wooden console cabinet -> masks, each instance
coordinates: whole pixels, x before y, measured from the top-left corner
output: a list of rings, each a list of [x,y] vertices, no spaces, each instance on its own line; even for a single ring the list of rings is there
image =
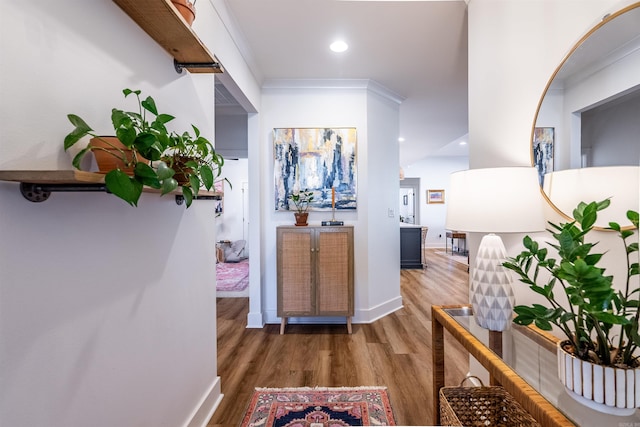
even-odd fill
[[[304,227],[290,226],[278,226],[277,231],[277,313],[281,320],[280,334],[284,333],[287,317],[346,316],[348,332],[352,333],[351,320],[354,310],[353,226],[330,227],[324,226],[308,226]]]

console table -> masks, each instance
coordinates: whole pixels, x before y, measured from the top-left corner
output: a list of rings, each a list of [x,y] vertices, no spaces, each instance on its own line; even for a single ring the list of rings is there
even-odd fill
[[[446,231],[445,248],[445,252],[448,252],[448,246],[449,238],[451,241],[451,252],[453,255],[454,247],[454,239],[458,240],[458,248],[457,252],[461,253],[466,254],[467,250],[466,249],[466,233],[462,232],[454,231]],[[461,240],[464,245],[464,249],[460,252],[460,244]]]
[[[489,372],[491,385],[502,385],[542,426],[572,426],[577,425],[582,427],[623,426],[633,426],[640,425],[640,410],[630,417],[621,417],[604,414],[580,404],[567,394],[557,376],[556,345],[558,338],[534,327],[524,327],[512,324],[509,330],[502,332],[491,332],[478,326],[473,318],[471,305],[458,305],[456,306],[432,306],[432,323],[433,403],[434,425],[439,424],[439,408],[438,394],[441,387],[445,386],[444,379],[445,352],[444,339],[444,329],[448,332]]]

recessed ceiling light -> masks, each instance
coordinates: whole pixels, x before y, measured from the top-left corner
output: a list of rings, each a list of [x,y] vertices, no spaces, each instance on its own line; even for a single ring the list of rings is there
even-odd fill
[[[462,141],[458,144],[463,146],[468,144],[467,143],[466,141]]]
[[[330,45],[330,49],[334,52],[343,52],[347,50],[348,49],[348,45],[344,41],[340,40],[334,42]]]
[[[399,137],[398,140],[400,142],[404,142],[405,140],[405,138],[403,137]]]

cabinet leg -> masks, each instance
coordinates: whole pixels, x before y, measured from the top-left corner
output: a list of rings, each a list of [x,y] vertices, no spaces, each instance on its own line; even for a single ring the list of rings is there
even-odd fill
[[[282,317],[281,320],[280,333],[281,335],[284,334],[286,323],[286,317]]]
[[[348,334],[352,334],[352,319],[351,317],[347,317],[347,326]]]

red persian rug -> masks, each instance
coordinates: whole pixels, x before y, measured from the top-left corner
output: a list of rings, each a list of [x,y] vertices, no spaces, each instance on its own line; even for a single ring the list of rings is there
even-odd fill
[[[263,426],[268,427],[331,427],[354,426],[385,425],[395,426],[395,422],[387,392],[385,387],[368,387],[346,388],[257,388],[252,397],[247,411],[241,423],[241,427]]]

